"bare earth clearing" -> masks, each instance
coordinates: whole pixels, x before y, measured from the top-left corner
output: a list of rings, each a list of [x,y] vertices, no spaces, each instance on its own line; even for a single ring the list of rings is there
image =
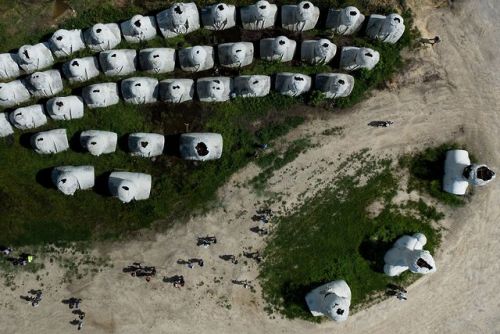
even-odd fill
[[[83,299],[82,308],[87,314],[84,331],[97,333],[332,333],[500,333],[500,304],[496,297],[500,295],[500,230],[499,181],[477,191],[471,203],[460,209],[448,213],[443,225],[447,227],[441,249],[435,256],[438,272],[423,278],[409,288],[409,301],[402,303],[392,298],[355,314],[342,324],[326,322],[319,325],[298,321],[271,319],[263,310],[264,305],[259,288],[255,293],[230,283],[231,279],[248,279],[254,281],[258,274],[257,265],[250,260],[247,266],[242,257],[236,266],[217,258],[222,254],[241,254],[244,248],[261,249],[264,241],[248,229],[253,226],[250,218],[264,199],[248,189],[239,186],[258,173],[258,168],[250,166],[235,176],[220,192],[220,206],[203,216],[195,217],[186,224],[178,224],[167,233],[144,237],[140,240],[98,247],[94,252],[111,257],[114,267],[96,275],[93,279],[84,279],[67,286],[60,286],[62,270],[47,262],[48,277],[42,269],[45,296],[39,308],[33,308],[19,299],[19,295],[39,286],[33,275],[18,278],[17,284],[22,286],[14,291],[3,287],[0,292],[0,322],[3,333],[65,333],[73,329],[69,323],[74,317],[61,300],[74,295]],[[373,153],[394,155],[449,141],[465,142],[478,158],[496,170],[500,169],[500,158],[495,154],[500,144],[500,56],[500,4],[495,0],[455,1],[451,10],[445,7],[437,9],[430,0],[411,0],[417,19],[417,24],[425,38],[439,34],[443,42],[433,48],[424,48],[410,56],[416,58],[407,72],[394,81],[400,88],[379,92],[353,110],[310,122],[290,134],[289,139],[309,135],[319,144],[300,156],[272,178],[270,191],[282,194],[286,209],[297,205],[299,195],[307,190],[307,196],[313,196],[319,180],[324,184],[336,176],[332,173],[345,156],[366,147],[371,148]],[[160,267],[160,276],[149,283],[122,273],[120,269],[134,261],[140,261]],[[179,258],[200,257],[205,260],[205,268],[188,269],[175,263]],[[219,243],[207,249],[196,247],[196,236],[216,233]],[[181,291],[161,281],[161,277],[182,274],[186,277],[186,285]],[[390,119],[396,123],[393,127],[382,129],[367,127],[367,122],[378,119]],[[336,126],[345,126],[344,136],[322,136],[321,132]],[[276,203],[272,209],[283,210],[282,203]]]

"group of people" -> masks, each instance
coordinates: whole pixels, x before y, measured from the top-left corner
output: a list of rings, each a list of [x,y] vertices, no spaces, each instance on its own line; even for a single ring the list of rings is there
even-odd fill
[[[136,277],[145,277],[145,280],[149,282],[152,279],[150,278],[156,276],[156,267],[154,266],[144,266],[140,263],[139,262],[135,262],[131,265],[130,265],[123,269],[123,272],[132,274],[131,275],[131,276]]]
[[[395,285],[393,284],[389,284],[388,287],[386,294],[390,296],[395,296],[398,300],[405,301],[409,298],[407,298],[407,293],[408,293],[406,289],[400,286]]]
[[[69,322],[73,325],[77,326],[77,330],[81,330],[83,327],[84,321],[86,314],[80,308],[80,304],[82,300],[79,298],[72,297],[66,300],[63,300],[63,303],[68,304],[69,308],[72,310],[72,314],[76,315],[78,317]]]
[[[202,246],[200,247],[208,248],[210,245],[218,243],[217,242],[217,240],[215,236],[207,236],[203,237],[198,237],[197,242],[197,246]]]
[[[195,268],[193,267],[197,264],[200,268],[204,266],[204,262],[203,259],[193,258],[190,259],[186,260],[179,259],[177,262],[178,264],[182,264],[187,266],[190,269]]]
[[[30,303],[32,307],[38,307],[42,299],[43,295],[42,291],[40,289],[36,290],[33,289],[29,291],[29,295],[27,296],[21,296],[22,299],[24,299]]]
[[[26,253],[22,253],[18,256],[16,257],[10,256],[13,254],[14,250],[13,248],[4,246],[0,246],[0,251],[2,255],[7,257],[7,260],[11,262],[14,266],[25,266],[33,261],[33,256],[30,254]]]

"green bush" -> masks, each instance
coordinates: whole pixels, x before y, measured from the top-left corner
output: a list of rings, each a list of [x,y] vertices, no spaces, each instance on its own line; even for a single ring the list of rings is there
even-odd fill
[[[383,273],[384,257],[385,253],[401,235],[423,232],[429,241],[425,248],[433,252],[440,242],[440,232],[432,227],[432,223],[442,218],[442,214],[423,202],[410,202],[400,208],[390,203],[397,192],[398,183],[387,161],[375,161],[363,153],[361,163],[352,175],[344,176],[340,173],[338,178],[322,192],[311,199],[304,202],[295,214],[277,219],[277,225],[265,250],[265,256],[260,275],[264,295],[269,304],[268,309],[277,311],[290,318],[301,318],[313,321],[319,321],[311,316],[304,299],[305,295],[312,289],[331,281],[341,279],[346,280],[352,290],[352,307],[356,308],[376,294],[384,291],[388,283],[406,284],[411,277],[409,273],[393,279]],[[382,210],[374,217],[368,214],[368,207],[375,202],[381,202]],[[360,183],[361,178],[367,179],[365,183]],[[358,155],[355,160],[360,162]]]
[[[443,145],[436,147],[430,147],[421,152],[414,154],[409,154],[402,157],[399,161],[400,166],[408,169],[410,176],[408,186],[408,191],[416,190],[426,192],[434,198],[445,204],[453,206],[461,206],[465,204],[465,198],[444,192],[442,182],[444,174],[444,163],[446,156],[448,150],[461,148],[458,144],[452,143]],[[476,160],[472,155],[470,160]]]

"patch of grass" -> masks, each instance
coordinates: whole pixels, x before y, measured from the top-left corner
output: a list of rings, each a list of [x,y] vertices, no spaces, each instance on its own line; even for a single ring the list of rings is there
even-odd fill
[[[95,157],[78,150],[70,150],[56,155],[42,156],[34,153],[27,142],[31,133],[18,131],[13,137],[0,139],[0,158],[6,166],[17,166],[13,168],[5,168],[0,175],[0,209],[2,213],[0,243],[9,244],[36,244],[61,240],[72,241],[95,239],[117,238],[125,232],[150,227],[153,222],[161,218],[180,219],[207,207],[215,197],[216,190],[237,170],[254,159],[255,146],[263,140],[270,141],[282,135],[301,123],[300,119],[287,117],[280,111],[297,102],[293,99],[274,94],[261,98],[237,99],[231,102],[216,104],[195,104],[188,111],[184,105],[167,107],[163,104],[151,105],[147,107],[130,105],[123,103],[107,108],[87,111],[84,118],[67,122],[57,122],[36,130],[60,127],[66,128],[73,147],[78,148],[78,132],[94,128],[117,132],[120,137],[118,150],[112,154]],[[153,161],[130,156],[126,151],[126,133],[140,131],[149,131],[168,134],[185,132],[185,122],[190,123],[190,131],[208,131],[222,133],[224,140],[224,152],[221,159],[200,164],[181,160],[172,156],[162,156]],[[105,194],[105,176],[107,172],[120,169],[148,173],[153,175],[153,187],[150,199],[125,205]],[[70,197],[65,196],[52,187],[50,181],[50,168],[61,165],[86,165],[93,165],[96,171],[97,181],[96,191],[81,191]],[[167,228],[165,224],[158,224],[158,228]]]
[[[33,152],[28,144],[30,133],[19,131],[12,137],[0,139],[0,159],[6,167],[0,174],[0,210],[2,214],[0,221],[0,243],[15,244],[35,244],[49,242],[117,238],[128,232],[149,227],[157,220],[165,217],[167,221],[180,220],[198,210],[207,209],[215,198],[216,190],[236,171],[254,159],[257,144],[268,143],[302,123],[308,115],[307,110],[289,114],[291,108],[308,102],[308,96],[293,98],[272,93],[263,98],[235,99],[225,103],[205,104],[196,101],[180,105],[156,104],[145,106],[135,106],[122,103],[108,108],[87,111],[84,118],[67,122],[51,122],[35,132],[59,127],[66,128],[71,142],[72,150],[52,156],[41,156]],[[135,1],[124,6],[113,0],[68,0],[77,15],[61,22],[51,19],[53,1],[44,1],[34,3],[0,3],[0,41],[4,51],[17,48],[24,44],[46,41],[57,28],[88,28],[98,22],[121,22],[138,13],[153,15],[169,6],[172,1]],[[126,133],[139,131],[163,133],[167,135],[175,135],[186,131],[185,123],[189,124],[189,131],[208,131],[221,133],[224,139],[224,151],[222,159],[201,164],[184,161],[172,156],[161,156],[154,161],[131,157],[126,151]],[[147,173],[153,175],[153,187],[150,200],[125,205],[105,194],[105,173],[121,169]],[[51,187],[49,177],[51,167],[62,165],[94,165],[98,183],[95,191],[80,191],[72,197],[64,196]],[[165,46],[177,48],[197,44],[211,44],[244,40],[245,31],[235,28],[216,33],[201,29],[188,35],[166,40],[160,37],[143,44],[120,44],[119,48],[139,48]],[[89,129],[99,129],[117,132],[121,137],[117,152],[96,158],[78,150],[78,132]],[[297,61],[286,64],[267,63],[257,60],[252,66],[241,71],[220,69],[222,75],[234,76],[243,73],[271,73],[282,71],[312,73],[333,71],[329,65],[304,66]],[[275,170],[294,159],[305,147],[297,143],[292,149],[269,163]],[[323,8],[354,4],[366,12],[374,12],[380,8],[361,0],[350,3],[343,1],[328,1],[318,4]],[[66,83],[62,94],[78,94],[81,87],[100,81],[118,81],[123,78],[100,77],[88,83],[70,86]],[[252,36],[252,42],[271,34],[276,36],[285,32],[279,28]],[[303,36],[314,38],[326,34],[322,29]],[[172,76],[190,76],[177,71],[157,78],[161,79]],[[270,168],[259,184],[263,185],[273,172]],[[193,78],[213,75],[212,71],[194,74]],[[87,49],[74,56],[79,57],[91,54]],[[154,226],[165,229],[168,224],[159,222]],[[392,72],[388,70],[377,76],[377,80]],[[285,34],[300,41],[299,35]],[[392,51],[399,50],[404,45],[397,45]],[[246,0],[237,5],[254,3]],[[344,43],[355,42],[350,37]],[[208,3],[203,1],[196,4],[202,6]],[[68,59],[57,59],[60,64]]]
[[[357,166],[354,172],[349,175],[340,174],[338,179],[321,193],[305,202],[296,213],[279,219],[275,230],[265,250],[265,260],[261,268],[261,278],[264,295],[273,310],[278,311],[287,317],[319,321],[310,315],[304,297],[313,288],[333,280],[342,279],[346,280],[352,290],[352,307],[355,308],[368,301],[377,293],[384,291],[388,283],[404,284],[413,278],[406,273],[396,278],[390,278],[383,273],[383,258],[385,253],[400,235],[422,232],[428,237],[428,244],[424,247],[432,252],[439,245],[440,233],[432,227],[432,222],[443,217],[435,209],[422,202],[408,203],[412,210],[402,209],[390,203],[396,192],[398,183],[387,160],[375,160],[364,155],[361,160],[357,159]],[[383,207],[377,216],[370,218],[367,212],[369,205],[377,201],[383,202]]]
[[[345,128],[341,126],[337,126],[330,128],[323,131],[322,134],[322,135],[329,136],[342,136],[344,133]]]
[[[256,162],[263,170],[249,182],[256,190],[264,190],[268,180],[274,175],[274,173],[296,159],[300,154],[307,150],[311,145],[310,139],[305,138],[298,139],[290,143],[285,152],[281,154],[274,152],[267,153],[259,157]]]
[[[416,190],[425,192],[442,203],[453,206],[463,206],[466,202],[466,197],[458,196],[444,192],[442,183],[444,172],[444,163],[446,156],[446,151],[461,148],[459,144],[451,143],[435,147],[428,148],[421,152],[414,154],[409,154],[400,158],[399,163],[401,167],[408,169],[410,176],[408,186],[408,191]],[[471,162],[476,160],[472,155]]]

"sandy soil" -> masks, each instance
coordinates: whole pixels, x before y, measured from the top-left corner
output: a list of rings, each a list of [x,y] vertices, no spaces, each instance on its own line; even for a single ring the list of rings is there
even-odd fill
[[[166,233],[143,237],[139,240],[98,247],[95,252],[110,257],[116,267],[66,286],[58,285],[63,271],[47,263],[50,273],[42,277],[46,296],[39,308],[33,308],[20,300],[19,295],[40,285],[31,275],[19,279],[20,288],[14,291],[5,288],[0,291],[0,321],[2,333],[65,333],[73,329],[69,323],[74,317],[61,300],[73,295],[83,299],[82,308],[87,314],[84,331],[95,333],[332,333],[500,333],[500,304],[495,297],[500,295],[500,242],[500,209],[497,198],[500,193],[499,181],[477,191],[470,205],[448,213],[444,225],[449,227],[441,249],[435,256],[439,271],[421,279],[409,288],[410,299],[403,303],[396,300],[388,300],[355,314],[342,324],[328,322],[318,325],[305,322],[270,318],[265,314],[259,288],[256,293],[232,284],[230,279],[246,279],[254,281],[258,274],[256,264],[251,261],[246,265],[241,257],[238,266],[218,259],[221,254],[241,254],[244,249],[261,249],[264,241],[248,229],[255,225],[250,218],[265,199],[239,186],[258,172],[256,166],[249,166],[230,181],[220,192],[220,205],[205,215],[192,218],[187,224],[177,225]],[[418,17],[417,23],[424,36],[440,35],[443,43],[414,52],[411,57],[416,58],[408,70],[394,82],[402,88],[377,92],[354,110],[311,122],[289,135],[289,139],[310,135],[318,144],[280,171],[271,181],[271,191],[281,194],[286,202],[274,204],[275,211],[292,207],[301,200],[299,194],[313,195],[319,182],[325,184],[334,177],[333,172],[343,156],[369,146],[375,154],[397,154],[452,140],[466,141],[477,156],[496,170],[500,169],[500,158],[495,153],[500,142],[500,77],[497,72],[500,67],[500,22],[500,5],[497,0],[455,1],[451,9],[446,6],[437,9],[430,0],[412,0],[413,7]],[[179,290],[157,279],[149,283],[122,273],[120,269],[134,261],[140,261],[160,267],[160,277],[183,274],[187,281],[185,289]],[[205,267],[191,269],[175,264],[176,259],[201,256],[205,261]],[[219,243],[207,249],[196,247],[196,236],[216,233]],[[395,121],[395,126],[385,129],[376,129],[365,126],[370,120],[389,119]],[[345,126],[345,135],[341,137],[321,136],[320,132],[335,126]]]

